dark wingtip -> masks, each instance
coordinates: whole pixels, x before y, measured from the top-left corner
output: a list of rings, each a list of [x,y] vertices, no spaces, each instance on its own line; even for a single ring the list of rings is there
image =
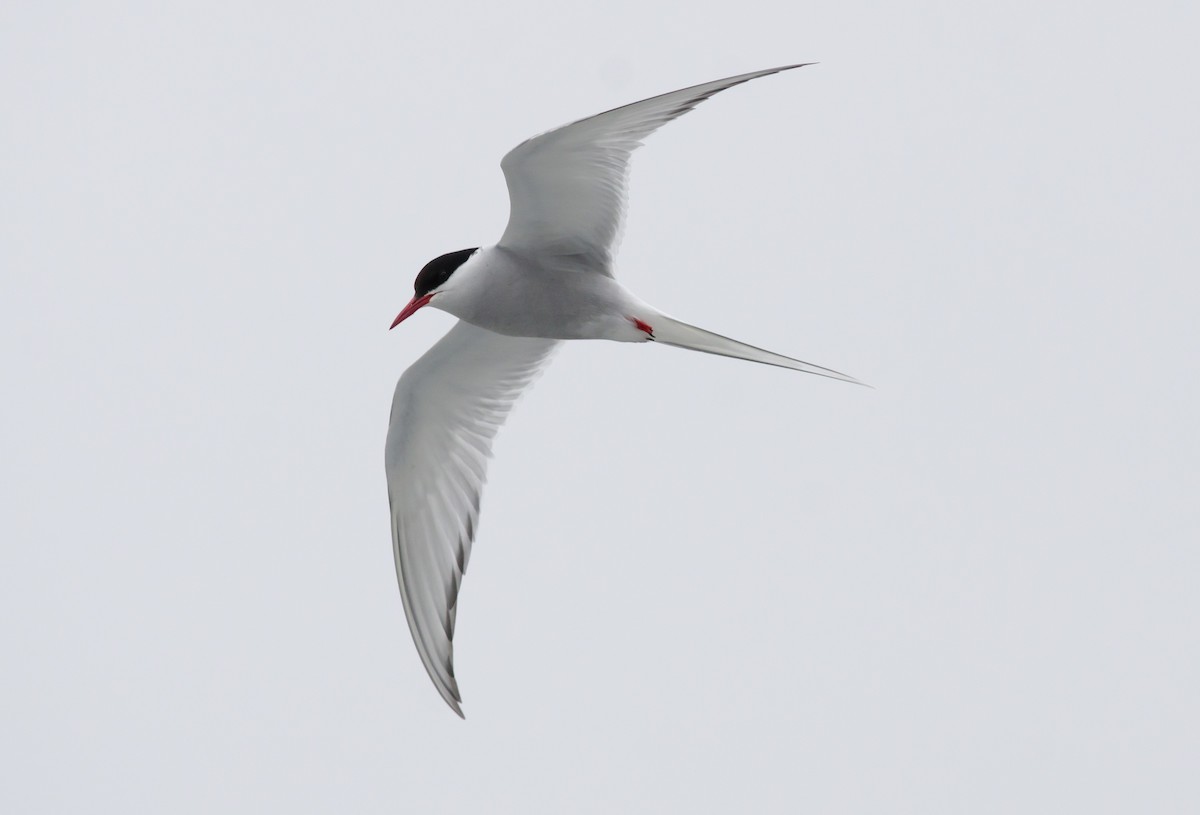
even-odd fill
[[[443,699],[453,712],[460,718],[465,720],[465,715],[461,706],[461,696],[457,688],[457,683],[451,680],[452,686],[447,688],[437,687]]]

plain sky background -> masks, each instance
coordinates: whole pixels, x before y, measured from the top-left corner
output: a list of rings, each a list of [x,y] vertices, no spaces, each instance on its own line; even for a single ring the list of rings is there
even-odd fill
[[[1200,478],[1197,11],[1187,2],[652,3],[5,3],[0,10],[0,351],[4,380],[0,507],[0,808],[2,812],[708,812],[945,813],[1200,812]],[[453,321],[429,310],[388,334],[421,265],[442,252],[496,241],[508,216],[499,158],[520,140],[552,126],[656,93],[754,69],[813,59],[822,64],[731,90],[658,133],[636,157],[620,274],[640,296],[691,323],[864,378],[877,390],[662,347],[575,343],[563,350],[502,431],[458,618],[457,661],[467,721],[446,709],[422,669],[406,627],[392,565],[382,449],[394,381]]]

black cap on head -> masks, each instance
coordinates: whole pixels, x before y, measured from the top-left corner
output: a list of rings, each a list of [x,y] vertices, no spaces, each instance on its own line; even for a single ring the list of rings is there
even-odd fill
[[[443,285],[452,274],[456,270],[472,255],[479,249],[475,247],[445,254],[431,261],[424,266],[417,276],[414,283],[415,297],[420,297]]]

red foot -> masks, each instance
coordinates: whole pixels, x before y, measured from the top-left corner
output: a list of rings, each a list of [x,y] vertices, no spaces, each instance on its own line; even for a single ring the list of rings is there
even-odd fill
[[[645,322],[635,317],[631,317],[627,318],[634,324],[636,328],[647,334],[650,338],[654,338],[653,328]]]

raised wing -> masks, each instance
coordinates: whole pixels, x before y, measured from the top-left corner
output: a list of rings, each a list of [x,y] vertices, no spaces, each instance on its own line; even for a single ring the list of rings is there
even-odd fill
[[[503,336],[461,321],[401,376],[394,396],[385,453],[395,563],[403,602],[411,633],[423,663],[440,694],[455,712],[462,716],[460,696],[454,675],[452,643],[459,586],[466,567],[479,516],[480,498],[493,439],[518,397],[544,367],[557,341]]]
[[[634,150],[659,127],[689,111],[713,95],[741,83],[804,65],[789,65],[731,77],[664,94],[574,122],[525,141],[507,154],[501,163],[510,195],[510,219],[499,245],[513,250],[560,258],[574,266],[612,275],[612,261],[625,209],[630,158]]]

